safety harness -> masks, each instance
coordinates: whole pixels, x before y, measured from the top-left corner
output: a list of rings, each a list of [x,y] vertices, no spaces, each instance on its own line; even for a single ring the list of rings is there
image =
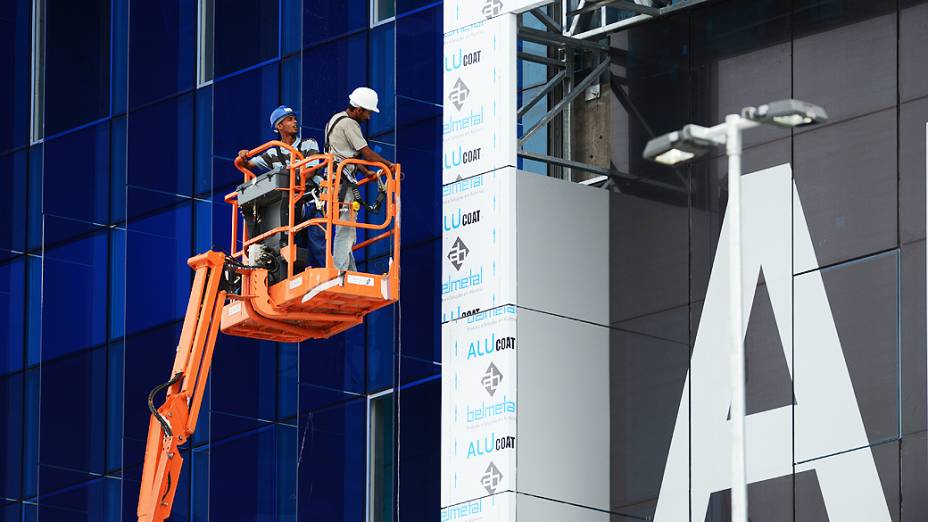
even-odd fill
[[[386,192],[386,188],[379,174],[377,175],[378,193],[376,200],[373,204],[369,204],[362,198],[358,183],[352,179],[343,170],[342,172],[339,195],[339,200],[344,201],[347,191],[351,190],[355,200],[362,206],[371,212],[375,212],[379,210],[385,198]],[[334,149],[330,142],[330,138],[331,134],[337,125],[342,121],[350,117],[346,115],[342,115],[335,120],[330,126],[326,134],[324,146],[326,153],[331,153]],[[356,158],[360,155],[356,154],[351,158]]]

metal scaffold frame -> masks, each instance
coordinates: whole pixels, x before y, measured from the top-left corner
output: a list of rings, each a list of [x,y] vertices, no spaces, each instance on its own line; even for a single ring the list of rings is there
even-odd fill
[[[709,0],[562,0],[519,14],[518,37],[518,59],[548,67],[547,81],[520,86],[520,92],[525,94],[517,113],[518,123],[523,130],[518,142],[519,158],[548,164],[548,174],[574,181],[591,177],[574,175],[583,172],[597,177],[583,181],[587,184],[623,180],[638,181],[676,191],[684,190],[683,186],[652,180],[641,180],[610,165],[606,167],[579,161],[571,153],[572,103],[589,90],[611,84],[609,76],[610,57],[609,34],[626,29],[638,23],[702,3]],[[545,127],[549,130],[547,152],[526,149],[527,142]],[[540,103],[547,103],[546,112],[536,119],[525,121],[526,115]],[[529,52],[538,48],[542,45],[545,52]]]

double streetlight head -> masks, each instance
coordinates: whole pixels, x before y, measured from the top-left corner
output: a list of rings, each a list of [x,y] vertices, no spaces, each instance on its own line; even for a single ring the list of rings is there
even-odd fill
[[[646,145],[643,156],[646,159],[667,165],[677,165],[705,154],[712,146],[725,144],[727,122],[711,128],[694,125],[686,125],[681,130],[668,133],[651,140]],[[819,123],[828,120],[824,108],[797,100],[789,99],[769,103],[756,108],[750,107],[743,109],[741,117],[745,128],[762,124],[791,128]]]

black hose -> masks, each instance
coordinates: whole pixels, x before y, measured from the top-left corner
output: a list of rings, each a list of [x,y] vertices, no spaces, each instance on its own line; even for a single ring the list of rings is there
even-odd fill
[[[170,425],[164,417],[158,412],[153,403],[154,397],[157,393],[164,389],[169,387],[179,381],[183,374],[183,372],[178,372],[172,379],[162,384],[155,387],[150,393],[148,399],[148,405],[149,409],[161,426],[166,436],[171,437],[172,435],[172,431]]]

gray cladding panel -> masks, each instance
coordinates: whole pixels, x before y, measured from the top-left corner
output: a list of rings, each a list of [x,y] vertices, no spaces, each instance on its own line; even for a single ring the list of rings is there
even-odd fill
[[[928,382],[926,382],[926,368],[928,364],[926,349],[926,251],[925,240],[915,243],[903,245],[901,249],[901,266],[902,274],[901,297],[901,327],[902,331],[901,368],[901,401],[902,431],[903,435],[925,431],[928,427],[928,408]]]
[[[794,97],[824,106],[832,121],[838,121],[894,106],[896,102],[896,48],[897,44],[896,17],[894,13],[795,38],[793,55]]]
[[[919,100],[901,104],[900,112],[899,168],[900,172],[899,203],[900,236],[903,243],[925,239],[926,233],[926,127],[928,123],[928,97]],[[928,63],[923,69],[928,70]]]
[[[518,333],[520,345],[518,356],[518,435],[517,456],[518,468],[517,491],[598,509],[609,509],[609,456],[610,451],[609,402],[609,330],[603,327],[528,310],[520,309],[518,313]]]
[[[811,234],[819,266],[824,266],[874,253],[897,246],[896,109],[892,109],[798,134],[794,140],[794,177]],[[796,271],[801,272],[815,267],[795,266]]]
[[[928,94],[928,68],[926,64],[925,51],[928,47],[928,2],[900,10],[899,60],[900,97],[902,101],[908,101]]]
[[[519,494],[517,498],[517,504],[516,509],[518,520],[525,522],[633,522],[640,520],[636,517],[631,517],[567,504],[542,498]]]
[[[898,437],[898,400],[899,385],[897,307],[897,253],[889,253],[822,271],[822,275],[841,345],[851,378],[854,390],[870,443]],[[799,350],[815,350],[816,346],[796,345],[797,358],[802,357]],[[802,302],[796,301],[795,314],[807,313]],[[815,375],[803,375],[797,370],[796,379],[815,379]],[[797,436],[803,431],[803,426],[796,424]]]
[[[666,463],[689,364],[689,346],[685,343],[679,343],[616,329],[611,331],[610,364],[611,448],[611,503],[613,511],[626,513],[632,510],[640,517],[653,517]]]
[[[606,325],[609,319],[609,213],[608,192],[598,189],[519,171],[516,184],[517,209],[517,302],[519,306]]]

